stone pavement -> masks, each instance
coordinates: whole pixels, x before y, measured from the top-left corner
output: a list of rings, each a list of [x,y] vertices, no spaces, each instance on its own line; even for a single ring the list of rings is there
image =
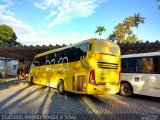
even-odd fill
[[[0,78],[0,83],[7,82],[11,81],[18,80],[17,78]]]
[[[59,95],[56,89],[51,88],[39,85],[30,85],[27,81],[23,80],[12,80],[12,81],[0,83],[0,118],[3,119],[12,119],[10,120],[17,119],[51,119],[55,120],[60,119],[62,120],[67,119],[73,120],[77,119],[84,120],[91,120],[89,119],[98,120],[104,120],[106,119],[115,120],[160,120],[160,98],[156,98],[144,96],[135,95],[131,97],[123,97],[119,95],[81,95],[70,93],[65,94],[67,95]]]

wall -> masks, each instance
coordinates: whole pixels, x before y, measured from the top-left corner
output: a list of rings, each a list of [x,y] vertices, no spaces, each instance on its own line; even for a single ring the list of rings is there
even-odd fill
[[[0,57],[0,69],[3,69],[5,64],[5,63]]]
[[[11,76],[15,76],[17,74],[18,64],[18,60],[10,60],[12,61],[7,61],[6,64],[6,70],[8,75]]]
[[[3,78],[7,77],[6,76],[5,64],[5,60],[4,62],[3,58],[0,57],[0,79],[2,77]]]
[[[17,72],[18,64],[18,60],[3,60],[1,57],[0,59],[0,77],[5,78],[11,76],[16,76]]]

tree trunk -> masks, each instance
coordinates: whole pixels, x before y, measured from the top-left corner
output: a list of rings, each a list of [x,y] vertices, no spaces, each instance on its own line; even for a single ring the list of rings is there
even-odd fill
[[[138,37],[138,26],[137,29],[137,42],[139,40]]]

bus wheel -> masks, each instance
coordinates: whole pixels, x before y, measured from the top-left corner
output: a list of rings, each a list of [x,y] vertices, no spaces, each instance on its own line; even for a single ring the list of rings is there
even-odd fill
[[[64,82],[61,80],[60,80],[57,87],[59,95],[60,94],[64,94],[65,93]]]
[[[127,97],[132,95],[132,87],[127,83],[122,83],[120,86],[120,95]]]
[[[33,77],[31,77],[31,79],[30,84],[33,85],[34,84],[33,81]]]

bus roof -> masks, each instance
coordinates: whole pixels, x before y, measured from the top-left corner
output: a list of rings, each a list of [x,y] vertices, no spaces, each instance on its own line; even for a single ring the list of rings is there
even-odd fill
[[[139,57],[143,57],[156,56],[160,56],[160,52],[150,52],[148,53],[142,53],[134,54],[122,55],[121,58],[132,58]]]
[[[94,38],[92,39],[90,39],[79,42],[71,45],[60,48],[47,51],[36,55],[34,58],[40,57],[54,52],[63,50],[77,45],[85,43],[91,41],[97,40],[98,41],[109,42],[113,44],[116,44],[110,41],[106,41],[102,39],[98,39]]]

